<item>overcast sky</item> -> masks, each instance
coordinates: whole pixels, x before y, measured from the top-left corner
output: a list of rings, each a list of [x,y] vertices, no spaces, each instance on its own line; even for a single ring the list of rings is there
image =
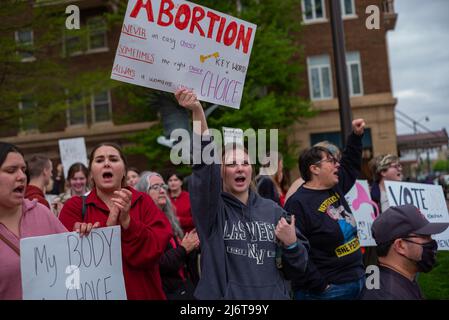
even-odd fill
[[[388,41],[393,94],[398,100],[396,108],[432,130],[441,130],[444,126],[449,133],[449,0],[395,0],[395,10],[398,15],[396,29],[388,32]],[[397,134],[412,133],[413,129],[396,120]],[[424,120],[426,116],[430,117],[428,123]],[[400,116],[396,112],[397,120]],[[407,122],[412,126],[412,121]]]

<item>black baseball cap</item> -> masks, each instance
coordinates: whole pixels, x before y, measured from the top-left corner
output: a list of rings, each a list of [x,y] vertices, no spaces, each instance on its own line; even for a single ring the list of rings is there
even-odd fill
[[[377,244],[384,244],[399,238],[405,237],[411,234],[424,235],[431,235],[443,232],[449,225],[449,223],[432,223],[428,221],[418,208],[412,205],[403,205],[399,206],[394,206],[389,208],[378,217],[374,222],[371,229],[372,230],[372,234]]]

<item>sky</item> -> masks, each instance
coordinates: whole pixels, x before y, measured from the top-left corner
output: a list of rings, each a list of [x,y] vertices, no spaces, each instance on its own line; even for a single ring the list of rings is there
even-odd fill
[[[415,120],[431,130],[440,130],[444,127],[449,133],[449,0],[395,0],[395,11],[398,15],[396,28],[387,34],[388,40],[391,77],[394,97],[398,99],[396,109],[405,113]],[[398,118],[405,119],[396,113],[397,118],[396,122],[397,134],[413,133],[412,121],[406,119],[408,126],[399,121]],[[418,127],[418,132],[425,132],[425,130]],[[424,120],[427,116],[429,121]]]

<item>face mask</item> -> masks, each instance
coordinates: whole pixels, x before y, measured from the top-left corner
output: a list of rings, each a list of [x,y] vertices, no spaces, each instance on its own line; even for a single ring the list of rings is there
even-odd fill
[[[436,263],[436,256],[437,248],[438,246],[436,241],[434,240],[433,240],[429,242],[421,245],[423,249],[422,253],[421,260],[417,262],[417,265],[420,272],[422,272],[426,273],[431,271],[435,265]]]
[[[418,270],[419,272],[423,272],[426,273],[431,271],[435,265],[436,263],[436,254],[438,246],[436,241],[434,240],[431,241],[423,244],[415,242],[406,239],[402,239],[408,242],[411,242],[422,246],[422,255],[420,260],[418,261],[408,258],[413,261],[417,264]]]

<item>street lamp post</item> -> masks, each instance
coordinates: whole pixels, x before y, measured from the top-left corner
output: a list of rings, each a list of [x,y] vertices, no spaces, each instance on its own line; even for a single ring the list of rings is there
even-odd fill
[[[336,81],[338,98],[342,141],[342,147],[345,147],[346,141],[346,137],[351,133],[352,127],[352,115],[349,96],[347,72],[345,49],[344,30],[341,15],[341,0],[328,0],[329,6],[331,22],[332,36],[334,55],[334,61],[336,72]]]

